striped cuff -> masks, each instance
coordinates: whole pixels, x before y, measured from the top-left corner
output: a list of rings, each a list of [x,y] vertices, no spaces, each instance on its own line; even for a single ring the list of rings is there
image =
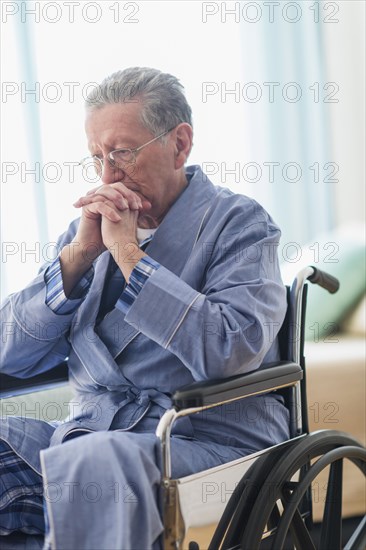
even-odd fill
[[[75,286],[71,292],[69,297],[65,296],[63,285],[60,260],[57,257],[54,262],[47,268],[44,278],[46,285],[46,297],[45,304],[55,313],[61,315],[69,314],[75,312],[84,299],[90,287],[94,274],[94,268],[92,267],[85,273],[81,279]]]
[[[146,282],[149,278],[161,265],[149,256],[145,256],[139,260],[139,261],[134,268],[130,276],[128,285],[125,288],[115,306],[126,315],[132,305]]]

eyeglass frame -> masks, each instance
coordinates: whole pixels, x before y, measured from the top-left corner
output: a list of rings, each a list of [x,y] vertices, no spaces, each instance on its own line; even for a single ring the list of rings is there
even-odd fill
[[[132,153],[135,160],[125,163],[131,165],[136,163],[136,153],[145,147],[150,144],[172,131],[176,127],[174,127],[160,134],[139,147],[133,149],[127,148],[120,148],[113,150],[108,153],[106,157],[109,162],[113,168],[124,169],[115,164],[115,160],[110,156],[114,153],[121,151],[128,151]],[[104,174],[103,173],[104,167],[104,158],[101,158],[95,155],[91,155],[93,156],[88,156],[83,158],[78,164],[78,166],[83,166],[83,163],[88,159],[92,159],[93,161],[98,160],[101,166],[101,171],[100,175]]]

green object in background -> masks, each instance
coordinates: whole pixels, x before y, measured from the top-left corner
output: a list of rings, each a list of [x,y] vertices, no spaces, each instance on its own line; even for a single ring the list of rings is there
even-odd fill
[[[285,284],[290,284],[300,269],[308,265],[312,265],[336,277],[340,282],[340,287],[337,293],[331,294],[317,285],[309,284],[305,328],[305,341],[322,341],[330,343],[336,341],[335,335],[340,329],[340,325],[345,318],[360,302],[365,294],[366,264],[365,229],[364,224],[356,224],[341,228],[336,231],[319,236],[313,242],[299,248],[293,247],[296,261],[290,259],[281,265],[281,270]]]

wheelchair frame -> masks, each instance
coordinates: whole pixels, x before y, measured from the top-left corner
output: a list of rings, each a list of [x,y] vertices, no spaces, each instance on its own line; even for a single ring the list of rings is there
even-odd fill
[[[331,465],[329,481],[330,489],[323,519],[332,524],[322,529],[320,548],[330,550],[341,548],[341,509],[342,459],[349,459],[366,474],[366,452],[357,441],[340,432],[325,430],[309,434],[306,397],[304,345],[304,335],[307,289],[307,281],[320,285],[332,293],[338,290],[339,282],[332,276],[310,265],[299,272],[288,292],[288,310],[280,336],[282,340],[282,361],[264,365],[254,372],[220,380],[194,383],[178,390],[173,396],[173,408],[165,412],[156,430],[156,435],[161,441],[163,472],[162,482],[164,530],[164,550],[182,549],[187,526],[197,526],[196,519],[200,515],[201,524],[220,522],[208,550],[245,548],[249,550],[259,549],[264,538],[274,537],[273,550],[281,550],[287,542],[289,532],[296,548],[303,550],[315,550],[316,546],[310,535],[312,524],[311,484],[320,470]],[[285,390],[287,394],[287,405],[290,411],[290,440],[256,453],[206,471],[175,480],[171,478],[170,433],[174,423],[178,418],[250,396]],[[239,481],[226,507],[219,492],[202,513],[202,483],[218,487],[223,483],[227,486],[231,486]],[[366,543],[366,521],[362,520],[345,547],[349,550],[362,549]],[[323,453],[313,469],[310,462]],[[197,543],[191,541],[189,549],[199,549]],[[268,498],[268,487],[273,489],[272,500]],[[278,472],[276,466],[279,462],[283,467]],[[266,508],[262,518],[257,517]],[[198,501],[201,509],[193,504]]]

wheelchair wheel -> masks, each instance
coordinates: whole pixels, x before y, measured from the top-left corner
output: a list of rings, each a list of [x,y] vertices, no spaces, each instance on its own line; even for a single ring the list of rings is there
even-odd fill
[[[284,447],[274,451],[255,463],[239,484],[228,504],[225,525],[221,521],[209,549],[227,549],[260,550],[264,549],[281,550],[293,549],[300,550],[349,550],[364,549],[366,541],[366,519],[361,521],[348,541],[342,541],[342,497],[343,463],[346,459],[359,471],[361,480],[366,473],[366,451],[359,443],[349,436],[338,431],[325,430],[306,435]],[[312,527],[311,494],[319,474],[325,470],[329,471],[324,499],[324,508],[320,534],[315,538]],[[228,519],[229,513],[234,514]]]
[[[285,449],[289,449],[292,443],[290,440],[280,449],[274,449],[270,454],[259,457],[237,485],[230,498],[207,550],[226,550],[239,548],[239,543],[247,523],[252,508],[262,485],[262,480],[266,478],[274,466]]]

